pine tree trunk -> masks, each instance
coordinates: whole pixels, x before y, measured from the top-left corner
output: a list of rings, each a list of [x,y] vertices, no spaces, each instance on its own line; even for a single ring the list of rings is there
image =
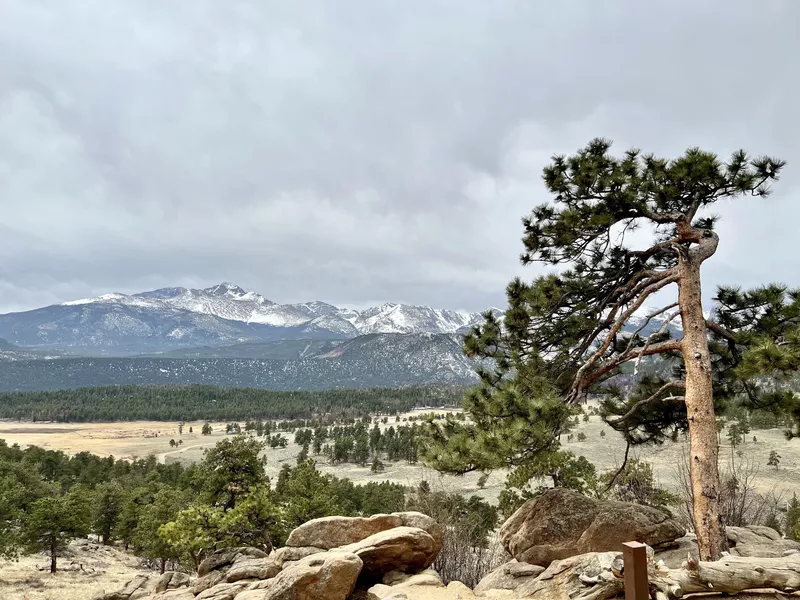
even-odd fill
[[[160,574],[164,574],[165,573],[166,565],[166,558],[161,556],[160,561]]]
[[[56,573],[57,567],[57,549],[55,541],[51,541],[50,548],[50,573]]]
[[[720,484],[718,465],[718,454],[719,448],[713,402],[712,367],[709,353],[706,324],[702,306],[700,268],[702,260],[690,253],[680,258],[679,303],[683,326],[682,350],[686,372],[685,400],[690,438],[690,475],[693,500],[694,520],[701,560],[710,561],[719,560],[722,551],[728,548],[719,506]]]

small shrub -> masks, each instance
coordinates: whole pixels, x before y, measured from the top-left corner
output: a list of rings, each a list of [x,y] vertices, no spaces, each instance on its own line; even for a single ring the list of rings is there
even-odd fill
[[[467,499],[462,496],[444,491],[430,492],[418,488],[416,493],[409,501],[408,510],[417,510],[434,518],[444,528],[443,547],[432,566],[440,575],[445,584],[455,580],[460,581],[469,587],[473,587],[489,572],[510,559],[498,542],[494,532],[498,523],[498,509],[475,495]]]
[[[24,585],[25,590],[36,589],[41,589],[45,587],[45,583],[40,575],[36,574],[26,576],[23,580],[19,581]]]
[[[631,502],[661,508],[679,504],[681,500],[679,496],[664,489],[659,485],[654,476],[651,464],[637,459],[629,460],[621,472],[617,473],[612,472],[604,474],[601,478],[601,483],[609,484],[614,479],[609,491],[615,499],[626,502]]]
[[[720,510],[725,523],[732,526],[764,525],[775,522],[781,506],[785,502],[780,494],[771,493],[765,494],[758,493],[759,467],[755,460],[740,452],[738,460],[732,455],[724,470],[720,469],[721,488],[720,492]],[[677,470],[677,476],[682,515],[687,525],[694,530],[693,498],[689,476],[689,457],[684,453],[681,457]]]

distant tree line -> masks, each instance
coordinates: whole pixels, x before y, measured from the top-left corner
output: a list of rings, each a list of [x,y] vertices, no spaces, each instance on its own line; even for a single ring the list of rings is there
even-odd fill
[[[337,420],[380,414],[396,414],[421,406],[452,406],[458,403],[463,393],[462,387],[415,387],[395,389],[343,389],[320,391],[274,391],[246,388],[226,388],[203,385],[180,386],[111,386],[52,391],[0,393],[0,418],[40,421],[77,422],[141,420],[185,421],[198,420],[298,419],[329,416]]]
[[[295,432],[294,441],[303,447],[298,456],[298,462],[304,461],[312,451],[315,456],[324,456],[330,464],[353,463],[364,467],[371,464],[373,472],[382,471],[383,460],[391,461],[404,460],[409,464],[418,463],[420,437],[423,428],[417,424],[392,426],[382,430],[376,421],[370,429],[366,421],[351,426],[318,427],[314,429],[299,429]]]
[[[445,418],[445,414],[428,412],[423,415],[403,417],[396,415],[391,421],[397,425],[380,428],[381,421],[385,426],[389,423],[389,417],[375,418],[365,416],[358,419],[351,418],[336,420],[329,416],[315,419],[299,419],[270,422],[247,420],[243,425],[237,422],[225,423],[225,433],[238,435],[243,433],[263,437],[265,445],[274,448],[286,448],[290,440],[281,433],[290,433],[294,435],[294,443],[302,447],[297,458],[298,464],[306,461],[311,455],[324,457],[330,464],[351,463],[363,466],[371,465],[374,472],[380,472],[384,469],[383,461],[405,460],[409,464],[417,464],[419,457],[420,436],[423,430],[422,422]],[[211,434],[212,426],[207,421],[202,428],[202,434]],[[453,417],[463,421],[466,417],[462,412]],[[171,439],[170,446],[175,447],[181,443]]]

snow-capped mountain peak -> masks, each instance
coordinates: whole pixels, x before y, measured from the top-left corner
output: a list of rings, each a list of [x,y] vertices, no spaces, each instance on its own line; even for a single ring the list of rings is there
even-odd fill
[[[454,333],[469,325],[483,321],[480,313],[471,313],[420,306],[391,303],[387,303],[382,306],[368,309],[362,312],[356,319],[354,324],[361,333]]]
[[[244,289],[237,285],[226,282],[219,283],[220,284],[201,290],[211,296],[218,296],[236,298],[240,298],[246,295],[247,293]]]
[[[114,305],[118,307],[133,306],[168,311],[181,310],[249,324],[291,329],[296,328],[301,332],[327,332],[334,336],[353,337],[361,334],[390,333],[457,333],[482,320],[481,314],[388,302],[382,305],[361,310],[342,308],[320,301],[291,304],[277,304],[256,293],[229,282],[225,282],[203,289],[169,287],[133,294],[111,294],[64,303],[61,306],[75,306],[85,304]]]
[[[96,297],[64,302],[59,304],[59,306],[77,306],[95,304],[103,304],[124,306],[124,305],[144,307],[158,307],[158,300],[151,299],[146,297],[140,297],[119,293],[110,293]]]

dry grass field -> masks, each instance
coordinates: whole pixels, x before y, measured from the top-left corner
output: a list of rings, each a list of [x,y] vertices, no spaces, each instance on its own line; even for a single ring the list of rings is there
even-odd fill
[[[227,436],[224,423],[212,422],[212,435],[200,435],[203,422],[184,423],[182,436],[178,434],[178,423],[149,421],[100,423],[25,423],[0,421],[0,439],[5,439],[8,444],[35,445],[48,449],[61,450],[70,454],[86,451],[102,456],[112,455],[124,459],[144,458],[153,453],[160,462],[179,461],[189,463],[202,460],[203,452]],[[501,473],[491,475],[484,491],[477,487],[478,473],[461,477],[443,476],[421,465],[410,465],[399,461],[387,464],[383,474],[373,474],[368,467],[364,468],[349,464],[332,466],[319,461],[318,467],[321,471],[356,481],[390,481],[406,485],[416,485],[423,480],[429,481],[434,489],[445,489],[466,494],[477,493],[488,498],[494,498],[502,487],[505,475]],[[293,434],[283,433],[290,443],[286,448],[267,449],[267,474],[272,478],[276,478],[284,462],[294,466],[300,446],[293,444]],[[176,449],[169,446],[170,439],[182,440],[183,444]],[[388,424],[379,426],[386,428],[397,423],[391,418]],[[421,415],[420,410],[400,416]],[[447,411],[437,410],[440,414]]]
[[[0,437],[10,444],[31,445],[73,453],[88,451],[98,455],[129,459],[154,455],[162,462],[180,461],[188,463],[200,460],[204,451],[226,436],[224,423],[212,423],[212,435],[200,435],[202,422],[185,423],[182,436],[178,434],[178,423],[148,421],[101,423],[25,423],[0,421]],[[757,484],[761,491],[788,494],[800,490],[800,440],[786,440],[781,429],[753,431],[739,448],[758,469]],[[421,465],[410,465],[399,461],[386,464],[385,473],[374,474],[368,469],[349,464],[332,466],[320,461],[317,465],[321,471],[357,481],[390,481],[406,485],[416,485],[423,480],[429,481],[434,489],[443,489],[464,494],[476,494],[493,501],[502,488],[505,476],[502,472],[492,473],[484,489],[477,488],[478,474],[469,474],[462,477],[446,476]],[[585,456],[602,471],[619,467],[624,455],[624,441],[594,415],[587,423],[581,422],[572,441],[568,442],[562,435],[563,446],[576,454]],[[687,450],[688,444],[682,440],[634,450],[631,455],[651,462],[656,476],[665,487],[675,490],[681,457]],[[300,447],[294,444],[292,434],[284,434],[290,440],[287,448],[266,449],[268,475],[275,478],[284,462],[294,465]],[[723,471],[732,454],[723,433],[721,453],[721,466]],[[766,465],[771,450],[777,450],[782,458],[778,469]],[[170,448],[169,439],[182,440],[183,444],[178,449]],[[586,435],[585,442],[576,441],[579,431]],[[391,418],[384,428],[396,423]],[[422,414],[417,411],[400,417]]]
[[[751,462],[758,470],[755,478],[758,490],[764,493],[774,491],[785,495],[800,491],[800,439],[786,440],[782,429],[751,430],[745,443],[736,448],[736,452],[742,451],[746,460]],[[588,423],[580,422],[572,442],[566,442],[566,436],[562,436],[563,447],[590,460],[601,471],[618,468],[624,456],[625,445],[621,437],[603,423],[599,417],[593,415]],[[652,464],[656,476],[662,485],[675,491],[678,486],[678,472],[684,455],[688,452],[688,441],[680,440],[676,442],[668,441],[662,445],[637,448],[631,451],[631,458],[639,458]],[[720,468],[724,473],[733,453],[723,431],[720,452]],[[779,468],[767,467],[770,450],[775,450],[782,456]],[[588,438],[582,442],[577,441],[577,432],[583,432]],[[606,433],[604,438],[600,434],[604,429]],[[735,461],[742,460],[734,454]]]

